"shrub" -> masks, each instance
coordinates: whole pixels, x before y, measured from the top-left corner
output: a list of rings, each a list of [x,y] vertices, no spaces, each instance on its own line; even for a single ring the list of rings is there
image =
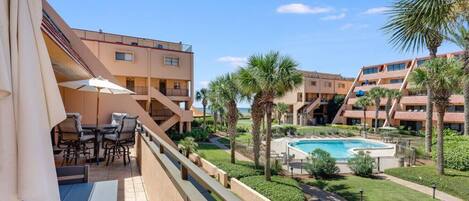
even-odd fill
[[[297,129],[295,126],[289,125],[285,125],[284,128],[285,135],[296,135]]]
[[[449,136],[445,136],[444,143],[444,152],[445,166],[453,169],[466,171],[469,170],[469,137],[457,135],[453,133],[454,131],[448,129],[444,132]],[[436,144],[433,148],[432,157],[435,161],[437,154],[436,148]]]
[[[249,132],[249,127],[247,126],[237,126],[236,128],[238,133],[245,133]]]
[[[201,128],[195,128],[190,132],[185,132],[182,137],[191,137],[195,139],[195,141],[208,141],[208,139],[209,133],[205,130]]]
[[[353,157],[348,160],[348,165],[354,174],[358,176],[365,177],[371,177],[374,166],[374,159],[363,151],[359,151],[359,153],[354,155]]]
[[[253,163],[249,162],[242,161],[238,161],[234,164],[230,163],[230,161],[226,160],[217,160],[215,161],[211,161],[214,165],[223,170],[227,173],[229,177],[233,177],[238,179],[241,178],[250,176],[261,175],[263,174],[263,169],[261,168],[257,169],[255,168]]]
[[[306,165],[305,169],[308,173],[317,178],[327,178],[332,176],[338,173],[339,169],[336,165],[336,160],[333,158],[331,156],[328,152],[321,149],[315,149],[314,151],[310,153],[310,157],[308,162]]]
[[[195,141],[194,138],[190,137],[187,137],[180,141],[178,146],[185,156],[188,157],[190,153],[196,153],[197,151],[198,145]]]
[[[239,180],[264,196],[273,201],[304,201],[305,199],[302,191],[297,181],[289,177],[273,176],[270,182],[265,180],[264,176],[252,176],[243,178]]]

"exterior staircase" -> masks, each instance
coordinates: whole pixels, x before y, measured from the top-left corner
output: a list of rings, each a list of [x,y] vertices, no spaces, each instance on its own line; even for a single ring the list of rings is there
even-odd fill
[[[158,90],[152,87],[150,89],[150,96],[155,99],[168,108],[168,109],[174,113],[175,114],[168,119],[163,122],[160,126],[162,130],[166,131],[174,125],[179,122],[190,122],[193,120],[192,113],[191,111],[186,111],[181,108],[175,103],[162,93]]]

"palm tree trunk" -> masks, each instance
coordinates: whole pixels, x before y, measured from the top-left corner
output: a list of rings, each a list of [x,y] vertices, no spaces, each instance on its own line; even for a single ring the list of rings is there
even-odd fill
[[[426,115],[425,134],[425,149],[427,154],[431,152],[432,140],[433,116],[433,106],[432,104],[433,94],[430,88],[428,86],[427,89],[427,94],[426,111]]]
[[[364,115],[364,119],[363,124],[364,135],[365,139],[367,138],[367,134],[366,121],[366,110],[367,112],[366,107],[363,111]]]
[[[265,177],[266,181],[271,181],[271,172],[270,161],[271,143],[272,133],[271,129],[272,123],[272,107],[273,103],[271,102],[266,102],[265,107],[267,124],[266,125],[266,141],[265,160]]]
[[[214,121],[214,130],[216,133],[217,129],[217,124],[218,118],[218,114],[215,110],[213,113]]]
[[[465,48],[463,59],[464,61],[464,80],[463,94],[464,92],[464,135],[469,135],[469,80],[466,79],[469,77],[469,46]],[[465,39],[467,40],[466,43],[469,44],[469,38]]]
[[[436,169],[438,174],[443,175],[444,173],[444,148],[443,142],[444,144],[444,133],[443,135],[444,127],[444,123],[445,107],[439,104],[437,106],[436,104],[437,114],[437,165]]]
[[[236,145],[235,143],[236,139],[236,126],[238,118],[238,114],[236,104],[236,102],[232,101],[230,101],[227,106],[228,110],[228,126],[227,131],[230,138],[231,159],[231,163],[235,163],[235,153]]]
[[[375,123],[374,128],[375,134],[376,134],[380,133],[378,131],[378,122],[379,112],[380,102],[376,102],[375,107],[376,107],[375,112],[375,117],[374,121]]]
[[[390,99],[389,97],[388,99],[385,106],[386,116],[386,121],[388,124],[388,126],[392,126],[390,116],[390,112],[392,101],[391,97]]]
[[[261,98],[256,95],[251,106],[251,117],[253,122],[252,126],[253,146],[253,151],[255,167],[258,168],[260,163],[260,149],[261,141],[260,132],[260,128],[262,121],[262,117],[264,113],[262,107],[261,102],[260,104]]]
[[[205,130],[207,126],[206,125],[206,104],[203,104],[203,126]]]

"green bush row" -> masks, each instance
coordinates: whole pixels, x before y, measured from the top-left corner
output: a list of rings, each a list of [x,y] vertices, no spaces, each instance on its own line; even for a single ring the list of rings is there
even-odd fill
[[[169,133],[170,137],[173,141],[178,141],[183,139],[187,137],[191,137],[195,139],[195,141],[201,142],[205,142],[208,141],[209,133],[209,132],[201,128],[193,128],[191,132],[185,132],[181,134],[177,132],[171,132]]]
[[[456,132],[449,129],[445,130],[444,145],[444,152],[445,166],[452,169],[460,170],[465,171],[469,170],[469,137],[460,135]],[[436,146],[436,139],[435,141],[432,154],[433,160],[436,160],[437,155]]]
[[[242,182],[263,195],[269,199],[273,201],[304,201],[305,199],[302,191],[297,181],[291,178],[287,177],[276,176],[272,176],[272,181],[266,181],[264,176],[251,176],[249,177],[245,177],[240,179],[241,183]]]

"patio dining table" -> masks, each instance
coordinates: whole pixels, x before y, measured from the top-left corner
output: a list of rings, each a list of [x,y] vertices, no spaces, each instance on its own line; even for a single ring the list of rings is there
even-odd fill
[[[94,151],[94,155],[95,159],[90,162],[96,162],[97,166],[102,158],[99,158],[100,148],[100,143],[105,134],[112,134],[118,127],[118,125],[112,124],[98,124],[100,125],[92,124],[85,124],[81,126],[83,129],[92,130],[95,136]]]

